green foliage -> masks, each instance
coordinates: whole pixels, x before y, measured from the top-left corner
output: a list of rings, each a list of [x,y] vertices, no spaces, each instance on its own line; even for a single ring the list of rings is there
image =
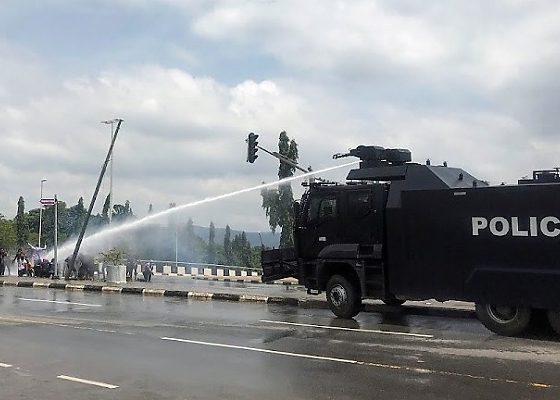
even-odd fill
[[[240,234],[237,234],[232,241],[231,246],[232,246],[233,264],[238,265],[244,267],[253,267],[251,259],[251,254],[252,250],[250,244],[247,239],[245,231]]]
[[[209,228],[209,238],[207,250],[207,262],[211,264],[215,264],[216,262],[217,250],[215,240],[215,227],[213,222],[211,222]]]
[[[290,184],[279,185],[278,189],[264,189],[261,191],[262,201],[262,206],[269,221],[269,225],[273,233],[279,227],[281,228],[280,247],[289,247],[293,246],[293,226],[294,222],[293,209],[293,192]],[[282,131],[280,134],[278,147],[280,154],[292,160],[297,162],[298,158],[298,149],[297,144],[294,140],[290,140],[286,132]],[[280,162],[278,177],[282,179],[293,175],[295,171],[294,167],[286,163]]]
[[[223,246],[223,263],[226,265],[232,265],[233,263],[232,243],[231,242],[231,229],[229,225],[226,225]]]
[[[63,227],[65,233],[69,236],[76,234],[80,231],[84,223],[86,217],[87,211],[84,206],[84,202],[82,197],[80,197],[76,205],[68,208],[65,220],[66,226]]]
[[[42,245],[46,245],[48,248],[54,246],[55,218],[55,206],[45,207],[43,211],[42,239]],[[70,226],[75,224],[68,222],[68,210],[65,202],[59,200],[58,205],[58,239],[59,243],[64,242],[68,237],[74,233],[71,230]],[[34,219],[33,226],[30,227],[32,231],[38,231],[38,219]],[[30,214],[37,212],[38,215],[38,210],[31,210]]]
[[[113,222],[118,223],[122,223],[130,219],[134,218],[134,214],[130,204],[129,200],[126,200],[124,205],[118,204],[113,204]]]
[[[177,231],[179,243],[179,261],[198,262],[220,263],[228,265],[237,265],[256,268],[260,266],[260,246],[252,248],[244,232],[233,237],[230,225],[226,226],[223,244],[216,242],[216,227],[212,221],[208,236],[205,240],[196,234],[193,220],[190,217],[185,224],[173,218],[168,226],[146,225],[125,238],[114,238],[113,249],[99,255],[100,259],[105,257],[106,262],[123,262],[127,254],[139,259],[173,260],[175,252],[175,232]],[[87,213],[81,197],[76,204],[68,208],[64,201],[58,202],[59,244],[78,235]],[[38,242],[39,208],[25,212],[23,199],[20,200],[21,210],[19,220],[23,221],[24,230],[21,234],[27,239],[19,246],[25,248],[27,242],[34,244]],[[10,250],[17,248],[17,217],[10,221],[0,214],[0,246]],[[54,242],[54,207],[48,207],[43,210],[42,244],[52,248]],[[87,233],[91,234],[107,225],[109,219],[101,213],[90,217]],[[129,201],[122,205],[115,205],[114,221],[119,221],[119,218],[135,218]]]
[[[193,219],[189,217],[185,228],[186,244],[186,251],[187,261],[193,262],[194,260],[195,236],[196,236],[194,232],[194,224]]]
[[[115,247],[104,253],[103,252],[99,253],[99,260],[104,263],[115,266],[120,265],[124,265],[127,260],[127,256],[126,252],[122,249]]]
[[[16,227],[14,221],[8,220],[0,213],[0,247],[6,249],[15,249],[17,245]]]
[[[21,195],[18,201],[17,208],[17,212],[15,220],[16,230],[16,237],[17,245],[21,247],[27,243],[28,237],[28,227],[27,220],[25,214],[25,203],[24,199]]]

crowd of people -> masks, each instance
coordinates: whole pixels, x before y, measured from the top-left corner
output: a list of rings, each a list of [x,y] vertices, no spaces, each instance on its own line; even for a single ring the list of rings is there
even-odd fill
[[[11,258],[5,249],[1,248],[0,251],[0,276],[11,275],[11,266],[14,266],[18,276],[22,276],[51,277],[54,273],[54,260],[41,259],[35,252],[29,256],[20,247],[17,251],[13,259],[9,260]]]
[[[154,265],[148,261],[142,265],[135,261],[129,260],[126,265],[126,278],[132,280],[137,281],[141,281],[150,282],[153,274]],[[139,265],[141,268],[141,275],[139,278],[138,269]]]
[[[5,248],[0,248],[0,276],[11,275],[11,265],[16,270],[18,276],[37,277],[44,277],[49,278],[55,275],[54,266],[54,259],[49,260],[40,257],[40,252],[37,252],[35,247],[30,247],[29,255],[20,248],[19,248],[12,260]],[[126,273],[127,280],[142,280],[146,282],[150,282],[154,271],[154,265],[149,262],[139,265],[137,261],[128,260],[127,264]],[[85,279],[93,279],[93,258],[90,262],[81,261],[81,267],[76,271],[74,271],[74,278]],[[69,258],[65,260],[65,267],[69,260]],[[105,272],[103,269],[103,278],[105,278]],[[140,267],[140,275],[138,269]]]

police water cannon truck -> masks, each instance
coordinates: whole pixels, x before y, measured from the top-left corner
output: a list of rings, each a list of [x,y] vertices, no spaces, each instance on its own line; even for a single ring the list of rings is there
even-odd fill
[[[388,305],[401,305],[407,300],[435,299],[439,301],[454,300],[475,302],[478,319],[490,330],[502,335],[518,335],[527,329],[535,310],[544,310],[554,330],[560,334],[560,177],[558,169],[534,172],[533,178],[522,179],[515,185],[491,186],[460,168],[411,162],[411,152],[405,149],[388,149],[377,146],[360,146],[344,154],[336,154],[335,158],[352,156],[360,159],[359,168],[349,171],[346,184],[312,183],[299,201],[294,202],[294,247],[262,251],[263,282],[294,276],[313,295],[324,291],[332,313],[343,318],[352,318],[360,311],[363,299],[380,299]]]

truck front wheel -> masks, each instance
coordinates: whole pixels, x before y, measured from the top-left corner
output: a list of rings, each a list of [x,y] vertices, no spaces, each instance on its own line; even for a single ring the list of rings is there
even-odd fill
[[[556,333],[560,335],[560,311],[557,311],[552,310],[548,311],[548,319],[551,326]]]
[[[357,315],[361,308],[361,296],[359,287],[343,276],[339,275],[333,275],[328,281],[326,289],[326,295],[329,306],[332,312],[337,316],[343,318],[351,318]]]
[[[476,303],[476,313],[478,318],[487,329],[500,335],[507,336],[516,336],[522,333],[528,328],[531,317],[531,309],[526,307],[514,306],[503,306],[487,304],[482,304]]]

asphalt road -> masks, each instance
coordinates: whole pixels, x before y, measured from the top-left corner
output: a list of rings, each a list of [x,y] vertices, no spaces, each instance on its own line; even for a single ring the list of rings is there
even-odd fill
[[[0,398],[15,399],[373,399],[558,399],[560,395],[560,343],[551,337],[503,338],[488,332],[475,320],[388,314],[362,313],[353,322],[334,319],[328,310],[307,309],[259,304],[194,301],[168,298],[4,287],[0,291]]]

